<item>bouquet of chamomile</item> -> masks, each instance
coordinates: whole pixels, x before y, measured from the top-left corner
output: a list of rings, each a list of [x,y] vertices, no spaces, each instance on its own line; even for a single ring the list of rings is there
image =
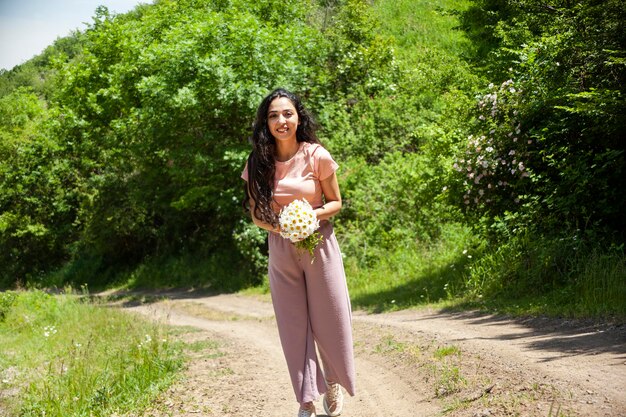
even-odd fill
[[[323,238],[321,234],[316,230],[319,228],[319,222],[312,207],[306,199],[300,200],[296,199],[282,209],[279,216],[280,230],[281,237],[288,239],[295,244],[296,248],[308,251],[311,256],[311,264],[314,260],[314,251],[318,244],[322,242]]]

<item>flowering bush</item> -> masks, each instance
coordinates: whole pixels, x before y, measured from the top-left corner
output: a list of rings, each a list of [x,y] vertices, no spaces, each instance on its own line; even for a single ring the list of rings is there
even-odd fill
[[[319,222],[311,206],[306,199],[301,200],[295,200],[282,209],[279,218],[281,237],[291,240],[299,250],[307,250],[312,258],[312,263],[314,259],[313,254],[315,248],[322,240],[322,236],[316,231],[319,227]]]
[[[520,200],[519,192],[525,178],[529,177],[530,173],[526,163],[529,149],[534,141],[526,136],[518,116],[518,106],[521,101],[521,88],[516,86],[514,80],[507,80],[499,86],[489,85],[489,93],[478,97],[477,110],[477,133],[469,136],[467,146],[454,163],[453,168],[460,174],[463,185],[463,201],[466,206],[474,206],[482,211],[493,211],[512,204],[519,204]]]

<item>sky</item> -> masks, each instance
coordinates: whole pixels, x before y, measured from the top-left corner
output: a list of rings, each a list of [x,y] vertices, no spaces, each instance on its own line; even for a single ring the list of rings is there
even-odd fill
[[[84,30],[86,27],[85,23],[91,23],[96,9],[100,5],[106,6],[110,12],[123,13],[133,9],[137,5],[141,3],[152,3],[151,0],[8,0],[0,0],[0,68],[8,70],[40,53],[57,38],[67,36],[75,29]]]

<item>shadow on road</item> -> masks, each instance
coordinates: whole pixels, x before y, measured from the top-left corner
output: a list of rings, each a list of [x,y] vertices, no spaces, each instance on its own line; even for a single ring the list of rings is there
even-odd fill
[[[569,355],[593,355],[601,353],[610,353],[620,355],[619,359],[626,360],[626,325],[601,323],[589,320],[564,319],[543,317],[521,318],[514,318],[502,315],[496,315],[476,311],[456,312],[439,311],[425,316],[420,319],[437,318],[459,321],[469,326],[501,326],[503,330],[496,335],[487,337],[477,337],[477,339],[511,341],[526,341],[527,347],[534,350],[556,351]],[[550,357],[543,360],[547,362],[556,358]]]
[[[220,293],[204,289],[192,289],[186,288],[184,289],[174,289],[160,290],[156,289],[144,290],[119,290],[102,292],[89,295],[89,298],[100,302],[109,303],[114,303],[119,306],[124,307],[134,307],[142,305],[147,305],[168,299],[173,300],[191,300],[220,295]]]

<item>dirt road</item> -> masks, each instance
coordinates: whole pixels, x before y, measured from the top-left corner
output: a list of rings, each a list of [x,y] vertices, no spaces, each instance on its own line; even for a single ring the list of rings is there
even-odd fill
[[[626,328],[622,326],[601,326],[548,319],[515,320],[477,313],[449,313],[420,310],[406,310],[392,313],[370,314],[356,311],[354,315],[354,328],[358,391],[356,397],[347,397],[343,416],[374,417],[404,417],[448,415],[456,417],[521,416],[626,416]],[[188,293],[172,293],[165,300],[124,307],[175,326],[189,326],[179,335],[192,347],[190,364],[181,381],[171,388],[144,416],[169,416],[294,417],[297,409],[279,342],[271,304],[265,299],[238,295],[201,296]],[[318,416],[324,416],[321,402],[317,402]]]

